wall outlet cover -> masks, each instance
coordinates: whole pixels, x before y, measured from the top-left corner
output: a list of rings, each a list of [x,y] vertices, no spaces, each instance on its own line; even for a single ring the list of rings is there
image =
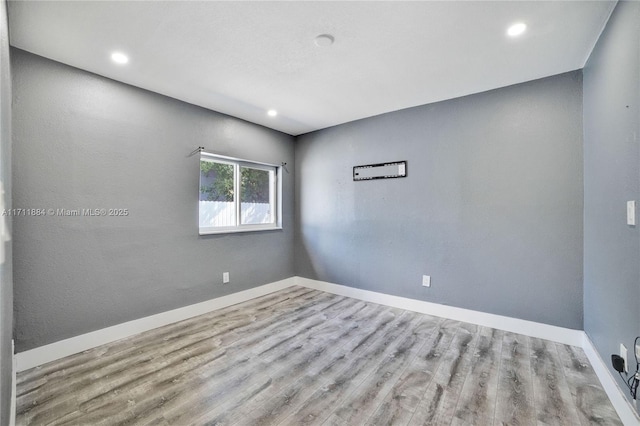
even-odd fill
[[[623,345],[625,344],[620,344],[620,356],[624,361],[624,368],[625,372],[628,372],[628,367],[627,352],[627,348]]]
[[[429,287],[430,287],[431,283],[431,279],[430,276],[426,275],[423,275],[422,282],[422,286]]]
[[[230,279],[229,272],[224,272],[223,275],[223,284],[229,283]]]
[[[635,200],[631,200],[633,201],[627,201],[627,225],[634,226],[636,225],[636,204]]]

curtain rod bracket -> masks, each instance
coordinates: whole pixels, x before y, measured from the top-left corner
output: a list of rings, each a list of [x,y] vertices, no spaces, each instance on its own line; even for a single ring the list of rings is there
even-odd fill
[[[205,150],[205,148],[201,146],[200,146],[197,148],[188,155],[188,157],[190,157]]]

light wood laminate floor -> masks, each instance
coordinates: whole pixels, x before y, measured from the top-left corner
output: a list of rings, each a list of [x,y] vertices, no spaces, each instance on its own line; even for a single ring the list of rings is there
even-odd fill
[[[291,288],[178,323],[169,325],[53,362],[18,374],[17,401],[17,425],[107,425],[124,424],[147,425],[404,425],[558,425],[621,424],[582,349],[516,334],[397,309],[299,287]]]

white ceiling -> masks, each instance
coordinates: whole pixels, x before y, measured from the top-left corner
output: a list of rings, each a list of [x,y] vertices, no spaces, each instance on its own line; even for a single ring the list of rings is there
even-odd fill
[[[108,77],[295,135],[386,112],[462,96],[582,68],[616,3],[611,1],[441,1],[315,2],[114,1],[9,1],[10,42],[15,47]],[[506,37],[506,27],[520,20],[528,25],[526,34],[516,39]],[[315,36],[326,33],[334,35],[335,43],[327,48],[314,45]],[[118,49],[131,57],[127,65],[115,65],[109,55]],[[276,118],[266,116],[269,107],[280,111]]]

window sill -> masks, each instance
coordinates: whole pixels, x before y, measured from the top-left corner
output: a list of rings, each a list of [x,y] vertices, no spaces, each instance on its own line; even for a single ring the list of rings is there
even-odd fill
[[[260,227],[232,228],[213,230],[215,229],[199,229],[199,235],[202,236],[206,235],[225,234],[240,233],[253,232],[270,231],[279,230],[283,230],[282,226],[270,226],[266,227]]]

